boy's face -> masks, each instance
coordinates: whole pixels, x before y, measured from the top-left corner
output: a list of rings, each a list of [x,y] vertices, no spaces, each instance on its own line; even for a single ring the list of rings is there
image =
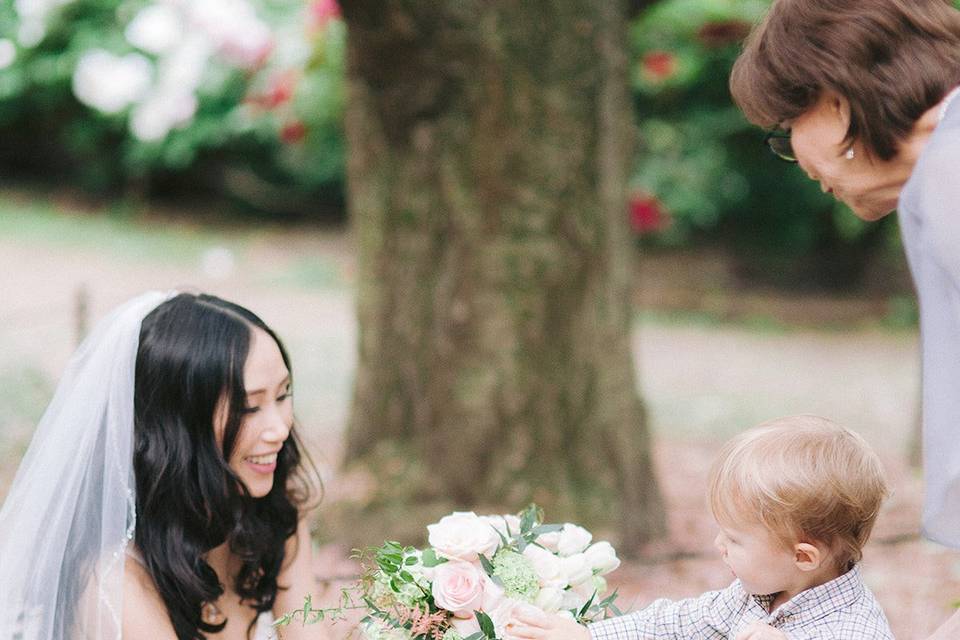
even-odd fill
[[[797,566],[795,552],[776,538],[761,524],[738,524],[720,524],[720,532],[714,540],[724,562],[740,581],[747,592],[756,595],[765,595],[778,593],[792,589],[795,585],[801,572]]]

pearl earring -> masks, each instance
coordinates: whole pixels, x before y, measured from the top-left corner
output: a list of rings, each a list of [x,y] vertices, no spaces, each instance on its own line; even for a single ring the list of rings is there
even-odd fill
[[[855,157],[855,152],[852,146],[846,151],[845,156],[845,157],[849,162],[849,160],[853,160]]]

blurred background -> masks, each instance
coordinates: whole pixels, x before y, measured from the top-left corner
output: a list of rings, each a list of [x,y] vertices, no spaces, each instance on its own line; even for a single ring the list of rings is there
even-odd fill
[[[10,0],[0,3],[0,434],[0,497],[4,494],[67,359],[87,329],[109,309],[146,288],[208,291],[250,307],[277,331],[294,358],[297,416],[327,490],[316,523],[318,580],[326,590],[356,570],[347,560],[358,521],[378,535],[422,529],[438,514],[456,507],[520,509],[511,492],[436,498],[424,512],[413,508],[420,490],[389,495],[390,509],[375,511],[377,483],[400,482],[414,469],[373,459],[374,473],[349,465],[348,425],[362,421],[363,384],[358,386],[358,298],[364,301],[370,261],[384,258],[368,244],[371,229],[358,222],[368,190],[358,177],[375,170],[348,143],[367,142],[344,124],[362,92],[350,89],[348,67],[368,48],[386,78],[421,73],[430,36],[455,23],[457,33],[486,33],[496,28],[435,4],[425,45],[397,47],[389,60],[374,45],[376,3],[278,0]],[[731,102],[726,79],[743,39],[770,4],[765,0],[663,0],[633,3],[622,14],[623,39],[613,39],[636,142],[629,150],[616,217],[629,248],[625,298],[631,330],[623,347],[632,355],[632,376],[652,462],[652,493],[661,496],[667,528],[651,527],[634,557],[612,579],[639,606],[652,596],[689,596],[728,580],[711,551],[712,525],[703,497],[704,477],[717,444],[740,430],[779,415],[816,412],[862,432],[881,453],[896,487],[866,557],[866,578],[887,608],[896,633],[919,636],[945,618],[960,590],[960,555],[919,540],[920,487],[917,446],[919,373],[916,307],[894,216],[867,226],[822,192],[797,167],[777,161]],[[522,37],[535,44],[565,27],[560,11]],[[358,87],[390,86],[361,60],[354,65]],[[632,549],[621,528],[599,515],[595,530]],[[456,223],[434,234],[443,245],[457,246]],[[533,496],[564,511],[562,497],[530,490]],[[365,39],[350,48],[352,21]],[[392,366],[389,359],[364,365],[375,372]],[[427,105],[418,117],[446,108]],[[551,71],[545,89],[562,73]]]

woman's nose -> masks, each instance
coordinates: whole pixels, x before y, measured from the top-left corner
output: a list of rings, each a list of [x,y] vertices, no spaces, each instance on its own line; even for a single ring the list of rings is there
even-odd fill
[[[273,442],[283,442],[289,437],[291,426],[285,416],[279,411],[273,411],[269,417],[269,421],[265,426],[262,433],[262,439]]]

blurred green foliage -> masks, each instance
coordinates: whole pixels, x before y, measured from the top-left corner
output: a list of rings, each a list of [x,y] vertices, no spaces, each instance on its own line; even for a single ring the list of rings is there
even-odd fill
[[[154,3],[144,0],[24,0],[0,5],[0,130],[6,142],[0,150],[0,168],[73,181],[96,193],[212,190],[270,214],[316,215],[322,208],[342,214],[345,150],[343,129],[345,29],[335,0],[244,0],[271,30],[270,50],[251,65],[239,65],[217,52],[205,65],[193,115],[158,139],[145,140],[133,135],[136,105],[107,114],[77,99],[77,66],[84,54],[97,47],[119,56],[134,53],[145,56],[160,71],[166,62],[137,48],[125,32],[138,13]],[[659,0],[637,18],[631,28],[632,84],[641,143],[633,173],[630,215],[634,228],[651,244],[672,245],[723,241],[742,258],[742,275],[751,279],[786,276],[794,285],[854,285],[872,253],[893,237],[890,220],[867,226],[809,181],[797,167],[776,161],[763,146],[763,132],[748,124],[733,104],[727,88],[729,72],[744,37],[769,7],[770,0]],[[42,37],[24,38],[22,6],[51,6]],[[3,59],[11,45],[16,52],[11,61]]]
[[[249,4],[256,14],[255,27],[266,24],[270,33],[260,57],[242,65],[223,51],[243,45],[241,32],[233,43],[209,23],[207,29],[182,27],[180,37],[191,58],[182,51],[166,54],[138,49],[125,32],[138,13],[156,3],[140,0],[69,0],[57,2],[28,1],[0,4],[0,131],[6,140],[0,153],[0,164],[6,172],[69,180],[94,193],[213,190],[271,213],[307,213],[318,197],[340,202],[345,151],[342,130],[345,27],[337,17],[335,3],[292,0],[257,0]],[[162,109],[165,88],[182,100],[184,96],[195,102],[191,113],[162,136],[144,138],[135,134],[136,101],[117,111],[94,108],[80,100],[78,67],[84,55],[99,49],[119,58],[132,55],[147,60],[152,68],[152,85],[140,99]],[[181,22],[214,22],[218,17],[187,8]],[[103,77],[94,79],[93,92],[124,92]],[[197,90],[176,92],[175,84],[198,73]],[[162,25],[150,24],[147,37],[164,37]],[[109,75],[113,69],[97,69],[97,76]],[[28,18],[45,10],[30,24]],[[136,80],[125,77],[118,85]]]

